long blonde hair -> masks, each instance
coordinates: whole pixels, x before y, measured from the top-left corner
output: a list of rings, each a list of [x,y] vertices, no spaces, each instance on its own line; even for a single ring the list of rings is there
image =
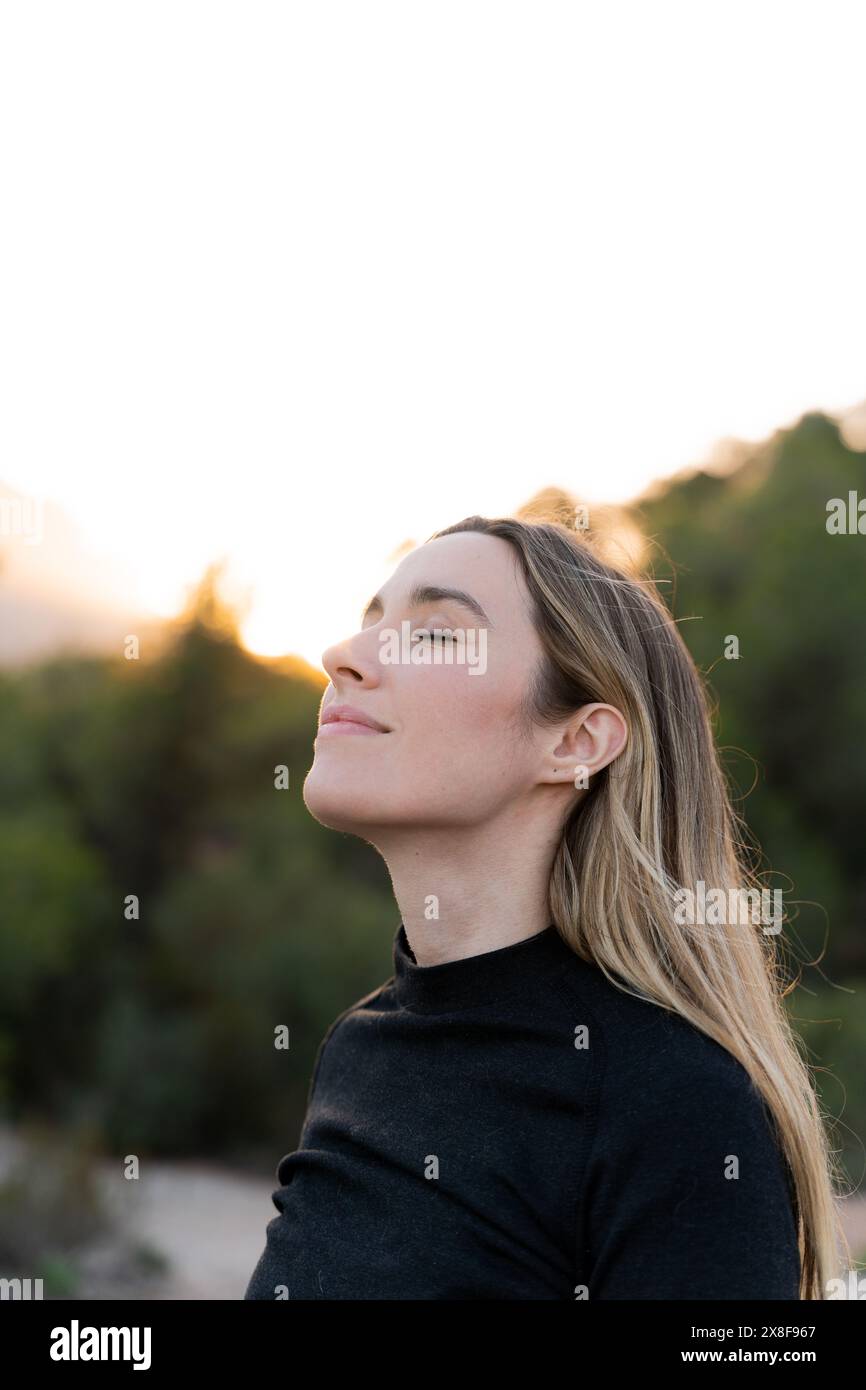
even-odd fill
[[[802,1058],[783,1001],[794,985],[785,985],[778,935],[749,925],[691,926],[673,908],[681,889],[696,893],[698,883],[736,896],[762,890],[744,839],[745,825],[733,807],[714,740],[707,691],[676,624],[650,580],[629,576],[601,558],[592,542],[558,522],[472,516],[431,536],[471,531],[498,537],[513,545],[532,601],[533,618],[546,658],[531,677],[523,714],[543,725],[559,723],[586,702],[610,703],[622,712],[630,732],[623,752],[596,776],[566,821],[548,887],[551,919],[576,954],[600,967],[613,983],[678,1014],[723,1046],[745,1067],[767,1105],[787,1167],[798,1234],[801,1299],[820,1299],[850,1256],[840,1222],[834,1183],[839,1179],[807,1062]]]

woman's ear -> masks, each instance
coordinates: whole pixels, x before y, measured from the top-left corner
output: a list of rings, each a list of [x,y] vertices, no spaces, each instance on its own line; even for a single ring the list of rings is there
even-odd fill
[[[627,743],[629,729],[621,712],[611,705],[596,703],[582,706],[566,724],[560,727],[557,743],[545,753],[545,764],[542,780],[546,782],[570,782],[579,789],[588,787],[590,778],[617,758]]]

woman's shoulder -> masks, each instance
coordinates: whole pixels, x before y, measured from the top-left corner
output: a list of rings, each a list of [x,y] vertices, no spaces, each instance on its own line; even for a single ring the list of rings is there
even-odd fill
[[[594,981],[585,1002],[594,1017],[599,1076],[593,1137],[583,1175],[580,1203],[581,1240],[592,1296],[606,1298],[798,1298],[799,1265],[793,1184],[770,1111],[751,1073],[732,1052],[685,1017],[644,999],[614,995],[615,985]]]
[[[677,1126],[688,1133],[699,1127],[702,1133],[749,1135],[758,1143],[773,1137],[768,1129],[769,1111],[749,1070],[727,1047],[683,1015],[646,997],[624,981],[616,982],[600,968],[575,957],[561,976],[575,1008],[586,1018],[589,1049],[597,1048],[603,1077],[600,1092],[606,1123],[610,1126],[618,1115],[630,1126],[660,1127],[668,1133]]]

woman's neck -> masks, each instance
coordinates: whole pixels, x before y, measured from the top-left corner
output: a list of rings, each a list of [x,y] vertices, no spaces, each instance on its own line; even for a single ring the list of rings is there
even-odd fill
[[[380,850],[388,868],[395,898],[411,949],[419,966],[434,965],[505,947],[543,931],[551,923],[547,891],[558,837],[552,832],[543,843],[528,833],[525,825],[510,830],[499,821],[494,825],[415,830],[383,836]]]

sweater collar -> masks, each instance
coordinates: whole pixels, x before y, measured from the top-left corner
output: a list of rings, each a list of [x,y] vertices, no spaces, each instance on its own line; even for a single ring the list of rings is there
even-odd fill
[[[415,1012],[433,1013],[486,1004],[531,985],[534,980],[562,967],[573,952],[552,924],[539,933],[502,948],[425,967],[418,964],[410,947],[402,920],[394,937],[393,954],[396,997],[400,1006]]]

